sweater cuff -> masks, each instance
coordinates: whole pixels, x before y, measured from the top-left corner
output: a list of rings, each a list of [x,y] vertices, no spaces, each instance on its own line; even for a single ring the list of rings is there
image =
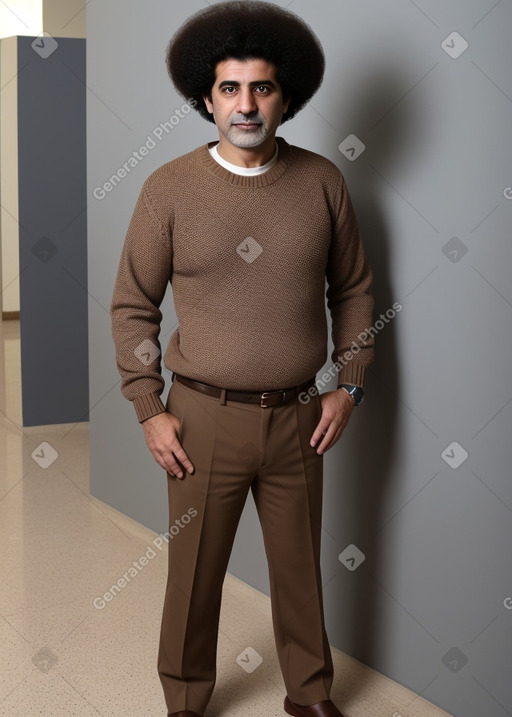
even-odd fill
[[[357,365],[352,362],[341,369],[338,375],[338,388],[344,383],[362,387],[364,386],[364,382],[366,367],[361,365]]]
[[[165,412],[166,410],[158,392],[155,392],[135,398],[132,402],[139,422],[141,422],[152,417],[157,414]]]

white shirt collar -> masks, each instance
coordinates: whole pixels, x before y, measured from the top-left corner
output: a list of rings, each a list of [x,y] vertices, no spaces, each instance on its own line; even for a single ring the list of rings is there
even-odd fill
[[[208,148],[211,155],[219,164],[232,173],[244,176],[256,176],[264,173],[274,166],[278,158],[278,146],[276,142],[276,149],[274,155],[266,164],[256,167],[245,168],[228,162],[219,155],[217,148],[218,144]]]

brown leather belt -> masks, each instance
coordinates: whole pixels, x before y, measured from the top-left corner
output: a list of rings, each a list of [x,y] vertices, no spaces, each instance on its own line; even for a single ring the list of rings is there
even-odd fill
[[[286,404],[298,397],[300,393],[315,383],[315,376],[299,386],[283,389],[258,392],[227,390],[193,380],[177,374],[173,374],[173,379],[186,386],[209,396],[220,398],[224,392],[224,400],[234,401],[253,404],[258,404],[262,408],[274,407]]]

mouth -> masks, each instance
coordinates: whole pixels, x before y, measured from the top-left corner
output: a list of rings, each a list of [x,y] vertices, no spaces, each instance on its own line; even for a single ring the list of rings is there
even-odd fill
[[[261,125],[257,123],[235,123],[234,126],[238,128],[246,131],[251,130],[258,129]]]

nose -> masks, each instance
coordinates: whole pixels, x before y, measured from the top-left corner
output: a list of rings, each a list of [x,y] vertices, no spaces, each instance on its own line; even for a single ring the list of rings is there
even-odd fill
[[[257,106],[254,95],[250,87],[241,87],[239,94],[239,100],[237,109],[240,113],[245,115],[249,115],[257,110]]]

